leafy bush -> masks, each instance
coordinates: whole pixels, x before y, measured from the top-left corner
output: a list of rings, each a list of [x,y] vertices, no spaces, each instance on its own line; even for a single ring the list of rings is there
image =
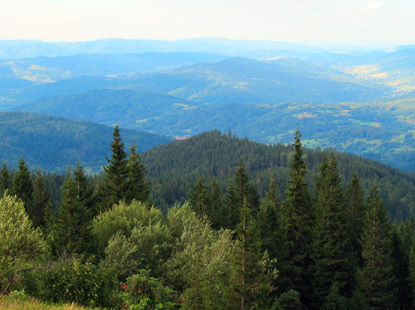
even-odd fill
[[[8,291],[13,283],[17,281],[19,274],[24,270],[32,267],[34,262],[40,255],[46,253],[45,244],[39,229],[34,229],[30,220],[24,208],[24,204],[15,197],[5,195],[0,200],[0,294]]]
[[[134,201],[130,204],[126,204],[122,201],[111,209],[98,215],[93,222],[93,233],[100,244],[101,248],[105,248],[112,237],[118,233],[128,237],[134,228],[159,223],[163,221],[163,215],[160,210],[154,208],[150,208],[144,203]]]
[[[138,310],[150,310],[148,309],[162,310],[175,309],[176,304],[173,300],[173,290],[168,287],[163,285],[158,279],[150,276],[150,272],[143,269],[137,274],[128,278],[127,283],[123,283],[120,287],[124,290],[121,295],[124,303],[124,308]]]
[[[42,300],[56,302],[76,303],[81,305],[107,307],[113,307],[119,305],[118,292],[118,283],[115,270],[104,265],[105,264],[94,265],[90,259],[84,261],[79,258],[73,258],[60,261],[48,269],[39,270],[28,273],[24,275],[21,280],[21,285],[29,295]]]

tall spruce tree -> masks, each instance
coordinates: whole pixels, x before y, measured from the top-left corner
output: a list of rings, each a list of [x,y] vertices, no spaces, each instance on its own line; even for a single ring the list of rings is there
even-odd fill
[[[350,236],[353,255],[352,259],[355,267],[354,270],[358,267],[362,267],[363,261],[361,255],[361,246],[359,241],[362,235],[366,213],[366,207],[364,202],[364,198],[361,187],[359,179],[356,173],[354,173],[348,185],[347,191],[349,220],[349,236]]]
[[[391,225],[384,204],[379,195],[377,190],[373,189],[368,201],[368,207],[365,224],[361,241],[362,251],[362,255],[364,264],[362,268],[357,271],[357,279],[358,289],[356,292],[356,306],[360,309],[392,310],[398,308],[397,292],[396,287],[396,279],[394,273],[394,267],[392,255],[392,246]]]
[[[40,227],[45,228],[47,221],[47,217],[51,215],[52,209],[52,204],[50,199],[50,195],[45,185],[43,177],[40,171],[41,170],[37,170],[36,177],[34,181],[33,202],[33,211],[34,211],[32,220],[34,227]]]
[[[348,228],[346,224],[348,216],[346,206],[346,201],[339,175],[338,176],[337,163],[332,153],[328,162],[324,156],[320,169],[320,174],[316,183],[317,194],[315,208],[316,206],[316,224],[313,236],[314,236],[313,245],[314,275],[312,283],[314,296],[312,303],[315,309],[320,309],[328,296],[332,291],[332,286],[336,283],[337,290],[350,297],[353,290],[349,281],[349,273],[351,270],[349,259],[351,248]]]
[[[204,177],[200,177],[198,180],[191,189],[189,196],[189,200],[192,207],[196,214],[200,216],[204,216],[208,215],[209,211],[209,204],[210,204],[209,200],[208,189],[204,181]]]
[[[118,126],[114,126],[113,139],[110,145],[112,151],[112,155],[111,159],[107,158],[108,165],[104,167],[104,180],[100,187],[99,195],[101,199],[100,204],[100,210],[103,211],[108,209],[121,200],[126,200],[129,189],[129,172],[127,155],[124,149],[124,144],[121,140],[120,130]]]
[[[276,241],[278,244],[278,255],[279,285],[278,289],[281,293],[285,291],[294,290],[300,293],[303,304],[308,305],[311,294],[311,270],[312,260],[310,256],[312,249],[312,234],[314,227],[315,212],[309,192],[306,180],[306,165],[302,157],[301,140],[300,142],[301,134],[297,129],[293,143],[295,151],[293,161],[290,166],[290,177],[285,194],[287,200],[281,205],[280,214],[280,222],[279,237]]]
[[[18,169],[14,175],[12,180],[12,184],[11,193],[16,196],[24,203],[26,211],[32,221],[35,216],[36,210],[33,209],[33,184],[29,170],[23,158],[20,158],[18,166]]]
[[[412,281],[411,282],[409,263],[409,256],[403,247],[403,243],[396,224],[393,228],[392,237],[392,252],[393,264],[394,268],[393,271],[396,278],[397,293],[397,297],[399,304],[399,309],[413,309],[414,307],[413,289],[414,289]]]
[[[259,226],[262,244],[262,251],[267,250],[269,254],[270,258],[276,258],[278,249],[277,245],[275,241],[278,239],[279,217],[279,207],[280,203],[279,198],[276,193],[275,177],[271,177],[271,178],[268,190],[266,194],[266,199],[261,203],[259,213],[258,211],[257,218],[260,225]]]
[[[12,185],[12,180],[7,168],[6,163],[4,163],[2,168],[0,172],[0,190],[2,195],[5,191],[10,190],[10,189]]]
[[[245,199],[240,210],[240,221],[236,229],[237,234],[235,260],[235,268],[232,280],[233,289],[235,293],[235,303],[231,309],[262,309],[266,304],[268,295],[272,290],[272,281],[276,274],[275,270],[267,270],[267,257],[263,257],[261,253],[261,244],[259,230],[255,220],[252,215],[252,210],[248,207]]]
[[[212,223],[212,227],[216,229],[220,229],[220,215],[219,213],[222,208],[222,194],[220,189],[216,181],[216,179],[213,179],[211,183],[211,191],[210,195],[211,199],[210,200],[209,217]]]
[[[234,184],[230,183],[228,187],[225,196],[224,202],[219,212],[219,217],[218,222],[220,223],[220,227],[233,230],[238,223],[239,219],[239,211],[237,207],[238,203],[238,198],[236,190]]]
[[[143,202],[147,202],[149,199],[149,184],[146,178],[146,170],[143,164],[140,159],[140,156],[137,152],[136,146],[134,144],[131,148],[127,165],[128,173],[128,191],[127,195],[126,202],[130,202],[133,200],[135,200]]]
[[[248,207],[255,214],[257,213],[259,206],[259,196],[256,190],[253,185],[249,183],[249,177],[247,172],[244,166],[242,159],[240,159],[239,163],[234,173],[234,177],[233,182],[228,188],[225,198],[225,203],[222,209],[221,215],[222,223],[223,223],[222,227],[224,228],[235,229],[239,221],[239,214],[243,206],[245,200]]]
[[[74,171],[74,178],[69,170],[62,190],[62,199],[53,233],[54,245],[58,254],[71,254],[75,253],[79,254],[88,252],[91,248],[91,226],[93,211],[90,206],[92,199],[90,195],[91,193],[88,183],[82,168],[79,164]]]

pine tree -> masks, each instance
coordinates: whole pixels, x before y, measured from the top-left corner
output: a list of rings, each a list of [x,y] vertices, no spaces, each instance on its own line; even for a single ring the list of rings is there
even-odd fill
[[[140,156],[137,152],[136,147],[134,144],[131,148],[127,165],[128,171],[128,191],[127,195],[126,202],[130,202],[133,200],[135,200],[143,202],[147,202],[149,199],[149,184],[146,179],[146,170],[143,164],[140,159]]]
[[[88,204],[92,201],[89,195],[90,191],[82,168],[78,165],[74,172],[76,176],[72,177],[71,171],[68,171],[66,179],[63,188],[62,199],[53,233],[54,237],[54,245],[58,254],[62,254],[66,253],[70,254],[77,253],[79,254],[84,253],[91,248],[91,231],[92,211]]]
[[[225,203],[222,209],[221,215],[222,225],[223,228],[235,229],[235,228],[239,221],[239,213],[243,206],[245,199],[248,207],[255,215],[258,210],[259,204],[259,196],[256,190],[249,182],[249,177],[247,172],[241,159],[235,171],[234,176],[233,183],[228,188],[225,198]]]
[[[220,229],[220,215],[219,213],[222,208],[222,194],[218,185],[215,178],[214,180],[213,178],[211,185],[210,202],[210,206],[209,210],[208,215],[212,223],[212,227],[216,229]]]
[[[200,177],[193,187],[192,187],[191,191],[189,195],[189,200],[192,207],[196,214],[197,214],[202,217],[207,215],[209,211],[208,209],[209,203],[209,199],[208,190],[206,185],[204,181],[204,177]]]
[[[121,137],[119,127],[115,126],[113,134],[113,141],[111,144],[112,155],[111,159],[107,158],[108,165],[104,167],[104,181],[100,188],[100,199],[101,197],[100,207],[101,211],[107,210],[120,201],[127,198],[127,194],[129,190],[129,173],[127,155],[124,149],[124,143],[121,142]]]
[[[312,262],[310,255],[312,251],[312,233],[314,226],[314,218],[315,214],[308,188],[306,180],[306,165],[302,158],[302,152],[300,139],[301,135],[297,129],[294,139],[294,144],[295,152],[292,164],[290,166],[290,177],[285,194],[287,200],[281,205],[280,214],[280,225],[278,243],[278,255],[279,285],[278,289],[281,293],[292,289],[300,293],[303,304],[307,305],[309,296],[311,295],[311,280],[310,269]]]
[[[235,188],[237,196],[238,203],[237,204],[237,208],[238,210],[242,209],[245,199],[247,204],[247,205],[255,214],[258,210],[259,204],[259,196],[257,192],[253,186],[249,182],[249,177],[247,172],[244,166],[242,159],[241,158],[234,174],[234,180]]]
[[[397,309],[396,286],[396,279],[394,275],[394,271],[392,251],[391,224],[384,205],[376,189],[373,190],[368,202],[368,208],[361,242],[363,262],[364,262],[363,268],[359,269],[357,273],[357,277],[358,289],[356,293],[357,300],[360,309],[392,310]]]
[[[414,287],[410,277],[409,261],[409,257],[403,247],[403,244],[400,235],[399,235],[397,227],[394,227],[392,234],[392,255],[394,270],[394,274],[396,278],[397,293],[397,297],[399,304],[399,309],[412,309],[414,306],[413,291]]]
[[[39,169],[36,173],[36,178],[34,182],[33,201],[33,211],[34,211],[32,219],[34,227],[40,227],[45,228],[47,220],[47,216],[50,216],[52,209],[52,204],[50,199],[50,195],[45,185],[43,177]]]
[[[240,222],[237,226],[236,230],[237,234],[235,262],[235,270],[232,281],[236,295],[235,305],[239,300],[239,306],[235,309],[262,309],[265,305],[267,296],[272,290],[271,281],[275,276],[275,270],[271,271],[267,270],[267,257],[263,257],[261,253],[261,245],[259,233],[256,223],[251,214],[252,210],[248,207],[246,198],[240,211]]]
[[[0,190],[2,195],[5,191],[10,189],[12,185],[12,181],[9,173],[7,169],[6,163],[4,163],[2,168],[0,172]]]
[[[351,241],[352,253],[352,257],[350,258],[353,263],[353,275],[358,267],[362,267],[363,263],[363,260],[361,256],[361,246],[359,241],[361,238],[363,231],[364,223],[366,212],[366,208],[362,191],[359,179],[356,173],[354,173],[348,185],[347,192],[348,201],[349,221],[349,233]]]
[[[343,294],[348,294],[351,298],[352,290],[351,285],[348,283],[349,279],[350,265],[348,259],[351,248],[348,232],[348,228],[346,224],[348,216],[346,206],[346,202],[340,178],[338,174],[337,163],[332,153],[329,162],[324,157],[320,169],[320,174],[316,185],[317,191],[316,206],[316,224],[313,236],[314,236],[313,246],[314,276],[312,283],[314,296],[313,301],[314,308],[319,309],[322,305],[329,294],[334,282]]]
[[[239,211],[237,207],[238,203],[238,198],[237,193],[233,184],[229,184],[226,192],[225,199],[224,203],[219,211],[219,218],[218,222],[220,223],[220,227],[230,229],[232,230],[235,229],[239,219]]]
[[[278,249],[275,240],[279,239],[278,238],[279,218],[279,208],[280,202],[276,192],[275,178],[271,177],[268,191],[266,194],[266,199],[262,203],[259,211],[257,217],[259,223],[261,223],[260,228],[259,226],[262,244],[262,251],[267,250],[271,258],[276,258]]]
[[[33,185],[30,173],[25,162],[22,157],[19,161],[18,168],[17,172],[13,176],[11,192],[14,196],[15,195],[24,203],[26,211],[32,221],[36,212],[33,208]]]

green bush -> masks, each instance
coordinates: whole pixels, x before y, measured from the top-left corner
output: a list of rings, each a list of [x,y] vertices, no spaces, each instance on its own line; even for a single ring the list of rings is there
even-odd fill
[[[127,283],[123,283],[120,287],[124,290],[121,295],[124,303],[124,307],[128,309],[141,310],[146,310],[150,309],[159,310],[163,310],[174,309],[177,304],[172,300],[173,290],[168,287],[163,285],[158,279],[150,276],[150,272],[146,270],[141,270],[139,274],[132,276],[127,279]]]
[[[73,303],[90,306],[109,307],[117,307],[120,303],[117,276],[117,272],[103,264],[95,265],[92,263],[91,259],[85,260],[78,258],[73,258],[60,261],[46,269],[33,271],[25,274],[21,280],[20,286],[30,295],[41,300],[50,301],[58,303]]]

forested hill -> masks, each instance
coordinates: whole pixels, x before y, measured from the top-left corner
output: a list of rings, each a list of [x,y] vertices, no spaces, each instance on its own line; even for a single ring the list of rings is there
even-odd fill
[[[142,156],[143,162],[147,168],[152,185],[154,199],[156,204],[172,204],[177,200],[186,199],[191,188],[200,176],[204,176],[207,182],[216,177],[223,191],[233,177],[233,172],[240,159],[242,159],[251,179],[261,194],[265,191],[273,174],[276,179],[279,192],[282,198],[289,175],[289,167],[294,151],[293,146],[284,144],[268,145],[238,138],[229,133],[223,135],[218,131],[211,131],[183,140],[160,146],[146,152]],[[375,161],[340,152],[334,152],[338,162],[338,168],[344,184],[349,181],[354,171],[358,174],[365,192],[375,185],[378,187],[387,207],[393,218],[398,219],[407,218],[415,209],[415,175],[407,173]],[[304,149],[304,155],[308,170],[308,182],[311,188],[315,187],[314,182],[323,154],[321,150]]]
[[[97,171],[108,162],[104,158],[110,156],[111,152],[109,146],[113,131],[112,127],[91,122],[43,115],[19,112],[0,112],[0,162],[7,162],[7,166],[15,166],[22,156],[31,168],[39,167],[46,170],[63,173],[70,163],[73,167],[78,159],[88,171]],[[122,129],[122,133],[127,146],[133,141],[140,152],[173,140],[167,137],[149,133],[143,131]]]

